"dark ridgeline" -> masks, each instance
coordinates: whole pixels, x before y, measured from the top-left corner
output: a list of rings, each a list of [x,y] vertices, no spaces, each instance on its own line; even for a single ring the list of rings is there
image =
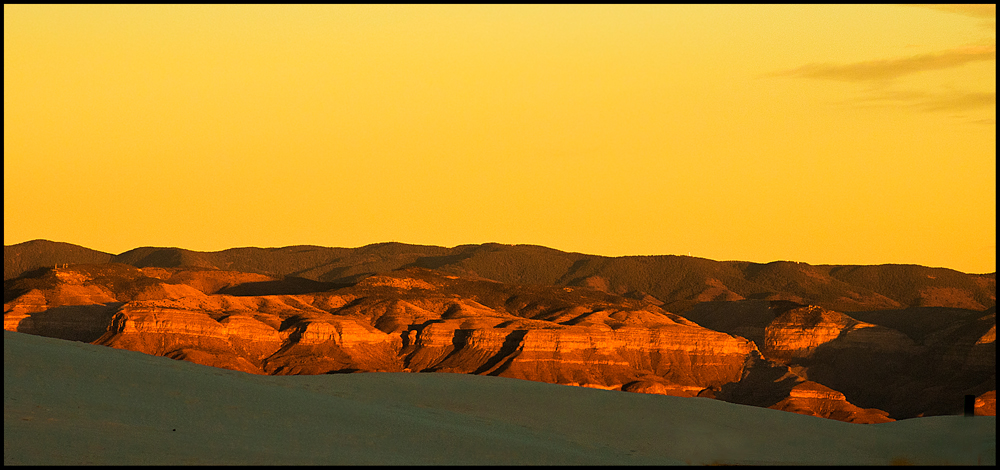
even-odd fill
[[[339,285],[352,283],[371,275],[412,267],[435,269],[449,274],[523,285],[585,286],[633,298],[651,297],[663,303],[663,309],[680,313],[706,301],[749,300],[787,301],[802,304],[813,304],[844,312],[899,310],[914,307],[945,307],[980,311],[996,305],[996,274],[968,274],[949,269],[909,265],[815,265],[786,261],[763,263],[713,260],[675,255],[609,257],[561,251],[540,246],[495,244],[462,245],[451,248],[397,243],[380,243],[357,248],[335,248],[315,246],[293,246],[278,248],[234,248],[216,252],[198,252],[179,248],[143,247],[113,255],[66,243],[37,240],[4,247],[5,281],[33,270],[61,264],[90,264],[119,263],[136,267],[192,267],[258,273],[278,277],[286,276]]]
[[[4,246],[4,280],[15,278],[26,272],[40,268],[51,267],[60,264],[101,264],[111,262],[114,255],[67,243],[44,240],[33,240],[18,244]]]

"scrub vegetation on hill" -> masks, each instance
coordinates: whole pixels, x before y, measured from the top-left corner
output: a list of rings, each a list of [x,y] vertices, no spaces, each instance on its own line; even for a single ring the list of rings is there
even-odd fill
[[[495,244],[463,245],[451,248],[397,243],[380,243],[357,248],[334,248],[314,246],[292,246],[280,248],[236,248],[215,252],[199,252],[177,248],[143,247],[112,255],[65,243],[38,240],[5,247],[5,281],[32,270],[62,263],[89,264],[113,262],[139,267],[177,267],[219,269],[262,274],[281,279],[287,276],[337,285],[354,283],[366,277],[412,267],[423,267],[457,275],[523,285],[585,286],[620,295],[656,298],[668,311],[683,312],[704,301],[754,299],[814,304],[847,312],[926,307],[947,307],[980,310],[996,305],[996,274],[968,274],[948,269],[909,265],[814,265],[785,261],[755,263],[740,261],[721,261],[674,255],[610,257],[564,252],[540,246]]]

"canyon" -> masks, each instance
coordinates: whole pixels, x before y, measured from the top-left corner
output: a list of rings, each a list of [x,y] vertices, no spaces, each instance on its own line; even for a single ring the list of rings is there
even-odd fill
[[[919,266],[814,266],[786,261],[772,263],[724,262],[677,256],[608,258],[522,245],[471,245],[449,248],[384,243],[355,249],[313,247],[243,248],[210,253],[168,248],[139,248],[116,256],[68,244],[36,241],[5,247],[4,330],[96,344],[254,374],[305,375],[369,372],[455,373],[485,375],[612,390],[714,399],[857,423],[878,423],[907,418],[961,413],[964,395],[976,395],[976,414],[995,414],[995,274],[976,275]]]

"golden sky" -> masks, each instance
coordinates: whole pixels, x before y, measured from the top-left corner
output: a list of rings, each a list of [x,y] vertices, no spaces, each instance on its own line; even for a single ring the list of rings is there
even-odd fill
[[[817,264],[922,264],[979,273],[996,270],[996,5],[494,6],[4,6],[4,244],[42,238],[117,253],[139,246],[176,246],[205,252],[240,246],[270,247],[303,244],[351,247],[386,241],[447,246],[488,242],[536,245],[600,255],[685,254],[719,260],[791,260]]]

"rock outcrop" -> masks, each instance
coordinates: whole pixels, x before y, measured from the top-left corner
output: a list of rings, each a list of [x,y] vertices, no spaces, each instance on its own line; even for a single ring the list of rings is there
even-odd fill
[[[978,416],[996,416],[996,390],[991,390],[976,397],[974,404],[974,413]]]
[[[5,328],[49,336],[83,339],[99,344],[258,374],[314,374],[362,371],[427,371],[487,374],[555,383],[615,389],[646,375],[670,385],[669,393],[692,396],[706,387],[718,387],[739,378],[746,355],[755,348],[748,340],[704,328],[647,302],[580,287],[521,287],[483,280],[466,279],[418,268],[367,278],[353,286],[330,291],[293,295],[232,295],[217,293],[232,291],[234,282],[255,283],[276,281],[239,273],[168,268],[135,268],[118,266],[105,269],[97,266],[52,270],[34,281],[41,288],[31,289],[5,305]],[[104,316],[82,315],[79,309],[87,307]],[[55,314],[60,307],[77,309]]]
[[[858,407],[848,402],[843,394],[818,383],[810,381],[804,381],[792,387],[787,398],[769,407],[773,409],[861,424],[881,423],[894,421],[886,411],[871,408],[867,409]]]
[[[809,414],[808,410],[843,408],[833,394],[825,398],[829,403],[819,406],[814,400],[807,406],[793,395],[793,388],[807,381],[832,389],[861,410],[881,410],[898,419],[920,416],[961,413],[961,403],[965,394],[979,395],[995,389],[995,307],[984,312],[930,307],[847,314],[816,306],[802,305],[789,301],[748,300],[737,302],[709,302],[699,305],[685,313],[688,318],[706,327],[751,339],[758,345],[762,358],[749,363],[740,382],[723,387],[716,398],[738,403],[800,411]],[[835,415],[847,421],[882,419],[867,412],[846,407]]]
[[[765,328],[764,339],[761,351],[766,357],[787,362],[796,362],[810,358],[820,347],[835,348],[866,349],[910,353],[915,352],[915,344],[908,336],[895,330],[859,321],[847,315],[817,306],[805,306],[791,309],[778,316]]]

